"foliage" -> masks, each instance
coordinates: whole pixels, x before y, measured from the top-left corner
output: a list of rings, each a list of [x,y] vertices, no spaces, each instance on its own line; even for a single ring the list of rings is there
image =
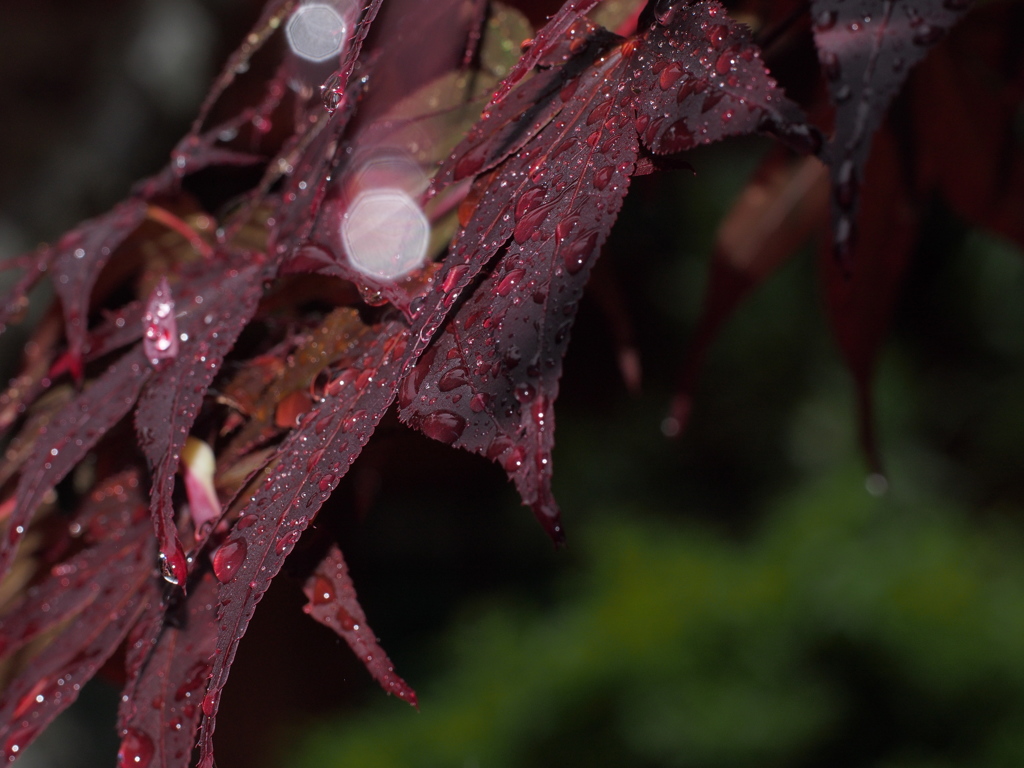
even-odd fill
[[[123,644],[126,681],[119,717],[122,765],[188,765],[197,733],[199,765],[210,768],[218,706],[239,642],[272,580],[396,399],[401,420],[429,437],[485,456],[500,465],[557,544],[565,537],[551,489],[554,406],[576,308],[633,177],[677,164],[679,153],[727,137],[766,132],[780,141],[722,226],[702,323],[666,432],[683,429],[703,352],[734,305],[809,236],[832,208],[823,261],[830,319],[860,390],[863,442],[877,471],[869,390],[878,351],[918,227],[916,204],[926,195],[942,193],[958,213],[1016,237],[1012,202],[1020,174],[1011,132],[1016,61],[1008,61],[1010,3],[990,2],[970,15],[959,51],[950,43],[929,59],[902,109],[912,139],[901,138],[888,108],[912,69],[969,9],[957,0],[735,4],[759,29],[762,46],[716,2],[656,2],[633,8],[570,0],[514,55],[529,26],[521,14],[497,4],[451,2],[412,7],[399,1],[337,11],[339,50],[320,61],[283,48],[305,5],[274,0],[226,67],[165,171],[139,184],[130,199],[14,265],[24,270],[3,308],[3,322],[15,322],[32,287],[47,273],[61,302],[26,346],[24,368],[0,401],[0,426],[12,433],[2,474],[6,535],[0,555],[9,603],[0,627],[9,677],[0,706],[0,744],[12,760]],[[368,626],[337,543],[319,540],[306,584],[307,612],[343,637],[385,689],[415,703]],[[985,82],[992,105],[983,113],[997,135],[987,148],[1008,158],[967,196],[947,161],[951,138],[934,128],[976,93],[972,76]],[[767,51],[812,52],[806,33],[812,27],[822,78],[813,66],[793,83],[804,110],[783,93],[764,65]],[[929,92],[955,60],[987,52],[956,88]],[[620,352],[627,381],[638,378],[634,357],[626,344]]]

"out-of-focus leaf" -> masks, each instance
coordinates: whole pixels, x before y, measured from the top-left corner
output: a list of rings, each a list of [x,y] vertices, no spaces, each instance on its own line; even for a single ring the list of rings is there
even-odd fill
[[[851,251],[852,258],[847,268],[836,261],[829,248],[822,254],[821,272],[825,290],[827,315],[841,350],[855,381],[860,414],[860,439],[872,471],[881,474],[882,464],[875,435],[873,399],[871,392],[878,355],[886,338],[904,273],[916,240],[918,217],[910,196],[900,149],[892,133],[884,128],[877,133],[865,171],[864,189],[868,191],[862,203],[860,218],[860,234]]]
[[[685,429],[690,414],[699,376],[708,352],[723,325],[747,295],[764,281],[802,245],[824,222],[827,215],[828,183],[827,169],[815,157],[795,157],[782,147],[769,152],[719,226],[700,318],[688,351],[678,391],[673,400],[669,417],[664,424],[664,432],[673,437]]]
[[[882,122],[891,101],[901,88],[909,72],[964,14],[972,4],[972,0],[812,0],[815,40],[822,69],[827,79],[830,97],[836,108],[835,131],[828,148],[832,170],[833,189],[832,198],[834,245],[838,257],[846,263],[854,242],[864,165],[870,152],[872,137]]]

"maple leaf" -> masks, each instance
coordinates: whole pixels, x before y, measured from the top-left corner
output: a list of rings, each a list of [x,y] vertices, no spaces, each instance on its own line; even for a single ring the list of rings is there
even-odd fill
[[[767,127],[809,137],[794,105],[789,104],[768,75],[745,31],[729,19],[716,1],[672,8],[647,22],[634,37],[624,41],[579,19],[570,27],[560,15],[549,24],[560,41],[545,54],[567,62],[529,80],[520,99],[514,92],[490,110],[441,170],[448,181],[494,169],[477,182],[479,201],[455,248],[457,252],[469,238],[500,258],[480,287],[461,304],[452,322],[402,386],[401,418],[432,438],[481,454],[500,464],[514,481],[522,497],[557,543],[565,537],[550,488],[555,406],[563,357],[577,306],[593,264],[617,216],[643,146],[657,153],[670,153]],[[556,36],[542,31],[537,40]]]

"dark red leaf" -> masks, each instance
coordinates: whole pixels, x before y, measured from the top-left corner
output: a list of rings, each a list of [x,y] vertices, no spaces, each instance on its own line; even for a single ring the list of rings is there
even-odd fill
[[[93,287],[101,271],[115,250],[145,219],[147,206],[144,200],[132,197],[105,214],[83,224],[63,237],[54,247],[50,261],[51,281],[63,307],[71,371],[80,379],[88,324],[88,316]]]
[[[837,256],[845,263],[854,238],[863,168],[869,154],[873,135],[881,124],[890,103],[901,88],[909,72],[963,15],[973,3],[968,0],[812,0],[815,40],[822,69],[828,82],[829,94],[836,107],[835,132],[828,147],[833,181],[832,203],[834,240]]]
[[[882,466],[875,436],[871,388],[879,352],[888,334],[889,326],[906,266],[916,241],[918,217],[911,200],[902,162],[902,153],[891,132],[883,127],[876,135],[872,151],[865,170],[865,191],[860,220],[860,236],[853,246],[848,269],[843,267],[826,248],[822,256],[821,272],[825,289],[827,314],[844,357],[855,381],[860,415],[860,438],[872,472],[881,474]]]
[[[913,114],[914,156],[917,161],[917,194],[924,196],[938,189],[955,213],[1010,238],[1024,248],[1024,217],[1021,213],[1024,196],[1024,156],[1015,126],[1024,95],[1024,53],[1015,36],[1021,17],[1021,6],[1010,3],[983,4],[963,21],[942,45],[937,46],[914,74],[910,101]]]
[[[407,348],[405,329],[393,323],[367,336],[367,346],[357,368],[349,368],[328,385],[324,400],[307,413],[282,445],[243,509],[231,533],[213,555],[213,571],[221,583],[218,593],[219,610],[216,654],[202,707],[204,715],[200,744],[202,752],[201,765],[212,765],[212,738],[219,699],[240,640],[248,625],[256,606],[301,535],[359,453],[394,396],[398,375],[412,350]]]
[[[402,386],[401,417],[429,436],[485,456],[501,464],[556,543],[564,536],[550,486],[554,423],[553,406],[573,318],[592,265],[615,220],[635,168],[641,142],[658,152],[672,152],[758,129],[769,115],[779,126],[788,121],[787,111],[793,110],[772,82],[744,30],[729,19],[718,2],[702,2],[664,14],[623,44],[608,48],[618,38],[592,33],[575,52],[589,66],[574,80],[544,93],[561,106],[548,110],[558,117],[542,126],[532,140],[495,170],[458,245],[472,237],[489,254],[508,244],[499,264],[461,308],[431,351]],[[458,148],[447,164],[456,178],[464,156],[489,157],[487,139],[476,132]],[[501,220],[482,237],[474,223]],[[485,115],[496,134],[506,129]]]
[[[266,267],[258,260],[240,269],[231,269],[222,278],[216,291],[192,297],[187,309],[177,321],[176,330],[180,329],[182,339],[173,339],[182,346],[182,353],[158,363],[155,373],[141,395],[135,418],[136,432],[152,471],[151,510],[165,576],[170,583],[184,586],[187,568],[186,558],[176,531],[172,495],[181,453],[204,396],[223,362],[223,358],[232,348],[242,330],[252,318],[262,293]]]
[[[367,623],[366,617],[360,605],[342,553],[336,545],[332,545],[312,575],[305,582],[303,591],[309,601],[304,607],[304,611],[318,621],[331,629],[344,639],[351,649],[386,692],[391,693],[417,707],[416,692],[400,677],[394,672],[394,667]]]
[[[187,768],[191,763],[192,752],[202,712],[200,702],[210,668],[210,659],[215,651],[216,625],[215,621],[217,582],[212,573],[208,571],[191,585],[189,599],[183,604],[170,609],[175,615],[173,620],[165,620],[164,606],[155,605],[148,621],[141,621],[129,639],[128,666],[130,676],[124,690],[119,715],[121,765],[130,766],[145,762],[133,762],[132,756],[150,754],[152,768]]]
[[[496,209],[491,218],[480,215],[461,234],[409,327],[393,321],[377,327],[355,348],[364,350],[360,356],[353,352],[354,364],[338,373],[325,387],[323,401],[310,410],[279,448],[260,483],[245,504],[231,534],[214,555],[214,571],[220,580],[217,649],[203,706],[204,716],[200,740],[202,768],[213,765],[212,737],[215,727],[215,715],[237,648],[258,603],[301,534],[353,462],[395,396],[399,381],[407,374],[440,327],[459,293],[474,280],[494,253],[511,235],[511,227],[502,221],[502,210]]]
[[[519,81],[552,50],[564,44],[563,39],[584,15],[600,1],[598,0],[568,0],[538,33],[534,39],[528,42],[528,47],[492,97],[491,104],[496,104],[502,101]]]
[[[49,627],[63,627],[53,638],[21,668],[0,697],[0,743],[5,761],[13,761],[48,723],[75,700],[81,688],[113,653],[153,599],[153,552],[149,546],[141,546],[148,525],[135,478],[124,476],[114,479],[93,494],[80,517],[89,546],[71,559],[53,566],[46,577],[0,625],[0,637],[7,646],[1,653],[8,654]],[[37,600],[48,599],[52,615],[40,619]]]
[[[133,406],[142,387],[152,373],[140,344],[111,365],[109,369],[84,391],[59,411],[41,431],[37,443],[23,466],[15,493],[16,503],[7,525],[7,534],[0,546],[0,578],[7,573],[17,546],[32,516],[44,497]]]

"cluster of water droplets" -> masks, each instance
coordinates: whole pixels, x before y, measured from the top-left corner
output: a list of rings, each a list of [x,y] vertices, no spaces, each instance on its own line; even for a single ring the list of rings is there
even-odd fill
[[[162,278],[149,297],[143,319],[143,344],[146,357],[153,365],[157,365],[161,360],[176,357],[178,353],[179,339],[175,314],[175,304],[166,278]]]

